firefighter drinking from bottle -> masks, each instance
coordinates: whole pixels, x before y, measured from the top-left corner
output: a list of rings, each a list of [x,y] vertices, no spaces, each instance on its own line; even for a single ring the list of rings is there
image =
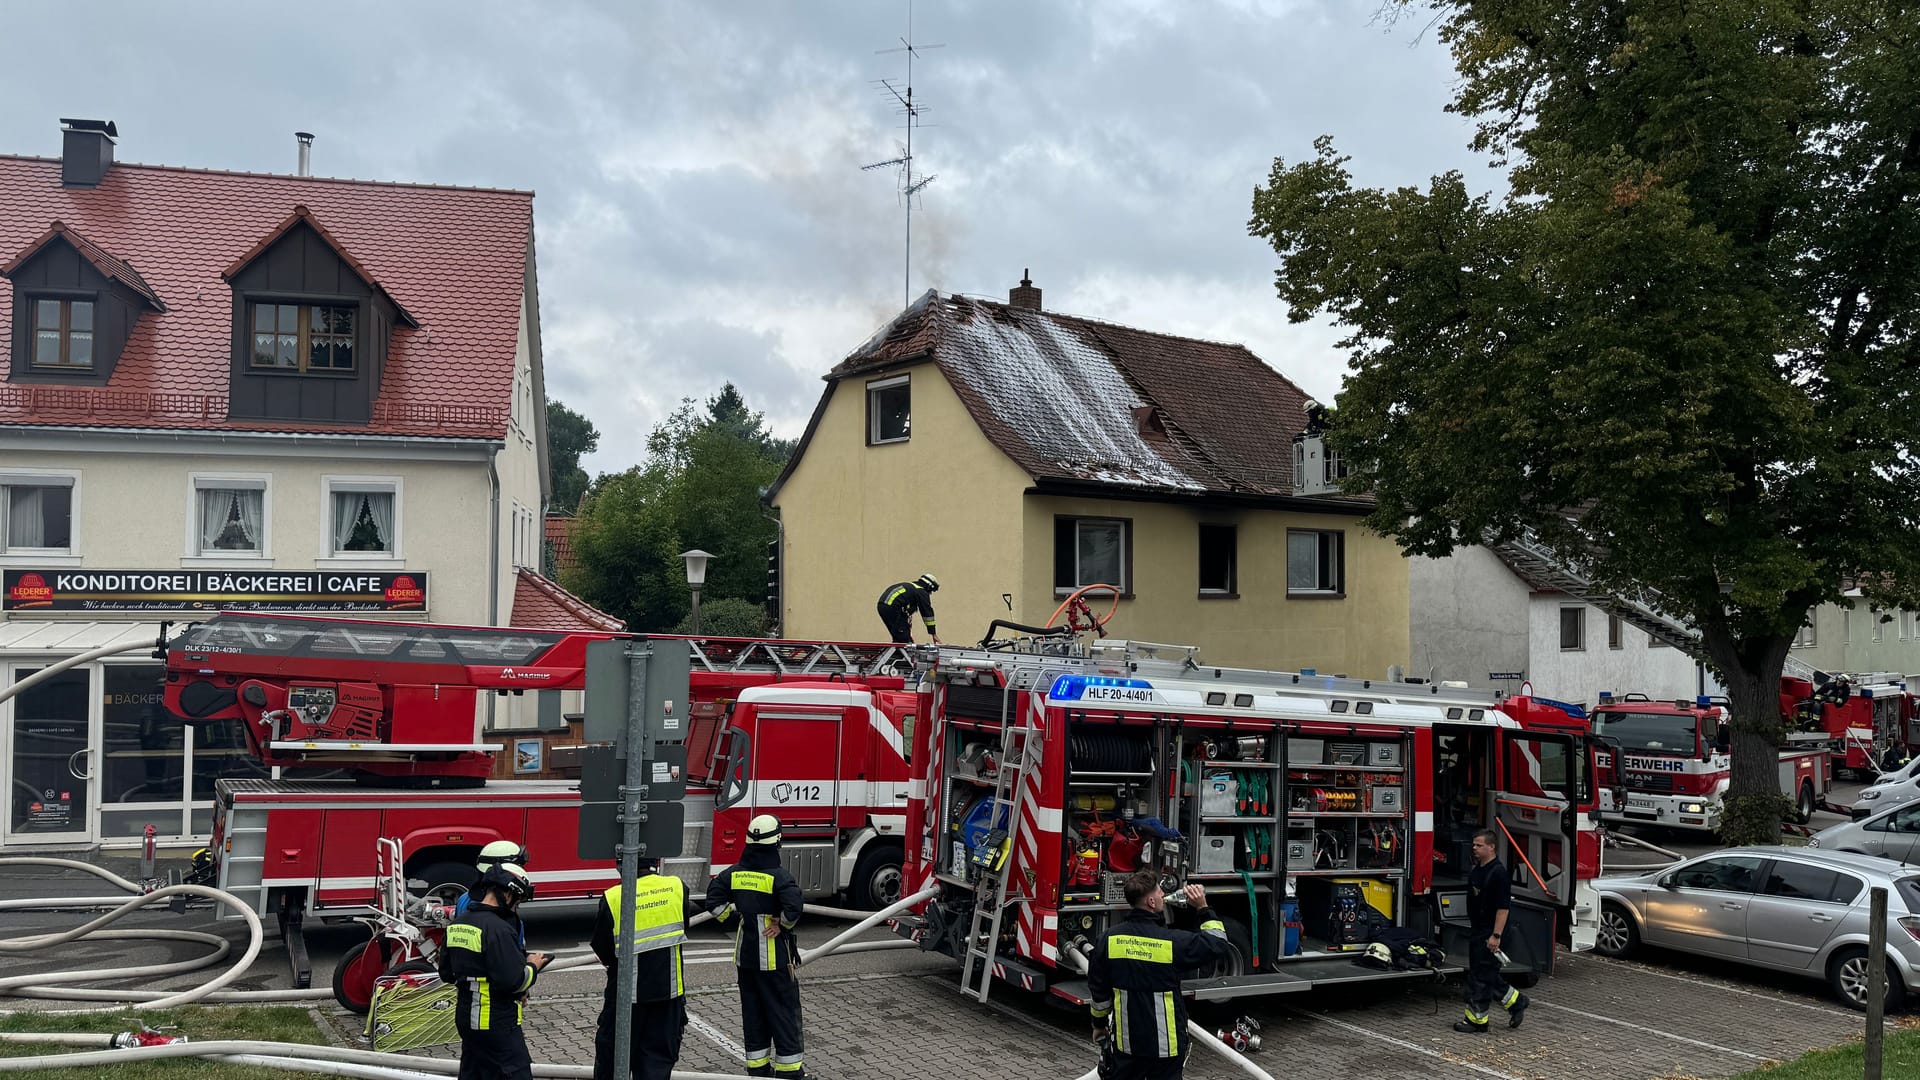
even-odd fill
[[[1130,911],[1095,943],[1087,972],[1095,1039],[1103,1044],[1102,1080],[1175,1080],[1182,1076],[1188,1051],[1187,1006],[1181,990],[1182,974],[1226,958],[1231,953],[1223,922],[1206,905],[1203,887],[1192,883],[1180,890],[1199,918],[1198,933],[1167,927],[1164,917],[1166,898],[1158,875],[1144,869],[1128,876],[1123,884]],[[1111,1055],[1104,1053],[1110,1038]]]
[[[802,1016],[797,977],[798,949],[794,931],[802,913],[804,898],[798,884],[780,862],[781,824],[773,814],[760,814],[749,823],[745,849],[739,862],[713,877],[707,892],[707,907],[721,926],[733,925],[748,1075],[804,1080]]]

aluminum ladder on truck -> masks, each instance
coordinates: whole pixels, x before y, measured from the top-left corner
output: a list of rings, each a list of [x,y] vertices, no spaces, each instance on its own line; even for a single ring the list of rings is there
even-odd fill
[[[993,810],[986,820],[990,832],[1001,807],[1007,809],[1006,854],[997,869],[981,867],[972,918],[966,942],[961,979],[962,992],[984,1003],[989,999],[1002,926],[1007,911],[1013,906],[1031,901],[1032,897],[1009,895],[1022,820],[1016,799],[1029,772],[1037,766],[1043,739],[1039,731],[1023,722],[1008,722],[1002,727],[1000,764],[993,793]],[[975,960],[980,968],[975,976]]]

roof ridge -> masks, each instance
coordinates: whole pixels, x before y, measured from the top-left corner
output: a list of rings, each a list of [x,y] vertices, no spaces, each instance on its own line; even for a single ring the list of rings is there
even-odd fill
[[[269,172],[133,162],[116,160],[108,171],[109,176],[115,171],[122,169],[279,179],[307,183],[326,183],[350,186],[477,192],[526,196],[531,199],[536,196],[535,190],[479,185],[462,185],[379,179],[288,174]],[[0,161],[9,160],[61,164],[61,158],[37,155],[0,153]]]

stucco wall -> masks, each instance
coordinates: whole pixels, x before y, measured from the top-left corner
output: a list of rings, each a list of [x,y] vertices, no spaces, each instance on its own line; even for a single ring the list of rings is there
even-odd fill
[[[1905,675],[1920,673],[1920,631],[1911,612],[1874,613],[1868,610],[1863,600],[1855,600],[1857,606],[1850,610],[1838,605],[1823,605],[1815,610],[1813,643],[1793,648],[1793,655],[1821,670],[1841,672],[1892,672]],[[1883,615],[1891,617],[1890,621],[1880,622]]]
[[[910,369],[912,433],[907,442],[868,447],[865,379],[838,383],[803,456],[774,499],[784,527],[782,622],[786,637],[884,641],[885,633],[874,608],[885,586],[931,570],[943,583],[935,601],[942,638],[951,641],[976,640],[992,617],[1009,615],[1000,595],[1014,594],[1016,619],[1034,614],[1019,608],[1022,593],[1021,496],[1030,479],[985,439],[938,369],[926,363]],[[916,620],[915,637],[926,639]]]
[[[1489,682],[1491,672],[1525,672],[1529,665],[1528,587],[1490,550],[1468,546],[1443,559],[1416,557],[1408,558],[1410,605],[1410,676],[1465,681],[1474,685],[1517,690],[1517,684]]]
[[[1651,646],[1647,634],[1623,622],[1620,649],[1610,648],[1607,613],[1590,605],[1577,605],[1559,593],[1534,594],[1530,602],[1530,640],[1533,668],[1527,674],[1537,695],[1591,705],[1603,690],[1619,694],[1638,692],[1660,699],[1691,698],[1701,691],[1697,662],[1678,649]],[[1579,607],[1585,614],[1584,648],[1577,650],[1561,649],[1560,612],[1563,607]],[[1710,674],[1706,675],[1706,693],[1721,692]]]

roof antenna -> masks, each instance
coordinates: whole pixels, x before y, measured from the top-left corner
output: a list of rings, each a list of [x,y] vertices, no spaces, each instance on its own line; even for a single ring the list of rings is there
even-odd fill
[[[904,115],[906,135],[899,157],[862,166],[863,172],[892,167],[897,169],[900,195],[905,208],[905,253],[903,295],[903,308],[911,304],[911,219],[915,200],[936,177],[916,174],[913,167],[913,131],[920,126],[922,107],[915,102],[912,83],[913,63],[920,51],[943,48],[944,44],[916,45],[912,39],[912,0],[907,0],[907,35],[901,38],[902,47],[876,51],[877,55],[906,53],[906,78],[903,90],[887,79],[876,80],[876,85],[893,99],[899,112]]]

